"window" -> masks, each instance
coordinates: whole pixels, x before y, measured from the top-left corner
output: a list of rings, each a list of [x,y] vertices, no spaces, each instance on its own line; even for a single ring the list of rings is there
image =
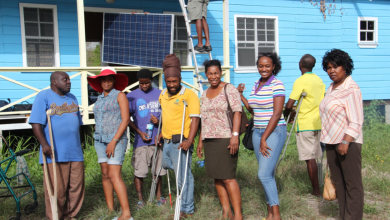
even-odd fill
[[[56,5],[27,4],[20,3],[20,10],[23,53],[23,63],[25,67],[50,67],[59,66],[59,51],[58,40],[57,17]]]
[[[256,67],[255,62],[256,62],[257,54],[261,52],[278,52],[278,17],[272,16],[247,16],[235,15],[236,48],[236,72],[242,71],[249,72],[246,70],[251,70],[256,71]]]
[[[175,15],[174,28],[173,52],[180,59],[182,67],[183,66],[187,66],[187,59],[189,50],[188,49],[188,39],[186,26],[184,18],[184,16]]]
[[[378,44],[378,18],[374,17],[359,17],[358,20],[358,44],[360,48],[376,48]]]

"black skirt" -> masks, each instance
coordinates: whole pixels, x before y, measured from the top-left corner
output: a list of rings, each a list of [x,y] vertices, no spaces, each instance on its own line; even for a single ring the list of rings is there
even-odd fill
[[[235,179],[238,157],[238,152],[233,155],[230,154],[230,150],[228,147],[230,143],[230,138],[218,138],[214,139],[206,139],[203,141],[203,145],[205,156],[205,160],[206,174],[209,178],[218,179]]]

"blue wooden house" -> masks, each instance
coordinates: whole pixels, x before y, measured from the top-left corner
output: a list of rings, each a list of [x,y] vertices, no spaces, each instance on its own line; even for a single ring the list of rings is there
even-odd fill
[[[331,82],[321,67],[322,57],[327,50],[334,48],[342,49],[349,53],[354,61],[355,67],[352,76],[361,88],[364,100],[383,99],[390,99],[390,75],[386,72],[390,71],[390,1],[380,0],[329,0],[321,4],[319,0],[310,1],[306,0],[210,0],[207,18],[210,29],[213,58],[221,60],[223,64],[224,80],[232,83],[236,86],[244,82],[247,86],[247,97],[254,81],[259,78],[255,64],[257,52],[278,52],[282,61],[282,70],[277,77],[285,83],[287,97],[291,91],[293,83],[300,75],[298,63],[301,56],[308,53],[316,57],[317,62],[314,70],[328,86]],[[78,97],[85,125],[95,123],[90,114],[92,107],[88,101],[88,90],[86,77],[101,68],[87,66],[87,42],[101,43],[102,35],[103,13],[115,13],[148,12],[156,14],[174,14],[174,39],[173,52],[181,58],[184,84],[195,91],[200,91],[194,73],[194,63],[189,48],[184,21],[178,0],[0,0],[0,100],[11,99],[11,104],[0,108],[0,130],[22,129],[31,127],[27,124],[29,111],[20,111],[4,112],[8,107],[27,101],[32,103],[36,94],[49,86],[49,74],[56,70],[67,71],[72,78],[72,93]],[[128,91],[137,86],[135,74],[140,68],[135,66],[118,66],[117,70],[126,73],[130,80]],[[161,69],[152,69],[155,73],[157,86],[164,87]],[[197,62],[200,63],[207,57],[197,54]],[[111,65],[102,62],[102,66]]]

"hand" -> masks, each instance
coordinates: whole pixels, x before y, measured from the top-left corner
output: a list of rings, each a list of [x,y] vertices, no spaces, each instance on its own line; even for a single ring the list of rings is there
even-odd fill
[[[263,156],[264,157],[270,158],[268,157],[272,155],[270,153],[268,150],[273,151],[272,149],[268,147],[266,141],[261,140],[260,145],[260,152]]]
[[[197,148],[197,154],[198,158],[203,158],[203,144],[202,140],[199,140]]]
[[[341,142],[337,148],[337,152],[341,155],[346,155],[349,148],[349,144],[343,144]]]
[[[234,155],[238,150],[239,148],[239,136],[232,136],[230,140],[229,146],[228,147],[230,150],[230,154]]]
[[[242,95],[244,90],[245,90],[245,83],[240,83],[237,88],[238,92]]]
[[[296,111],[292,111],[290,114],[290,117],[288,123],[293,123],[294,119],[296,116]]]
[[[112,140],[107,146],[105,153],[106,153],[108,158],[112,157],[110,156],[114,157],[114,153],[117,142],[118,141]]]
[[[52,151],[51,146],[47,145],[46,146],[42,146],[42,153],[46,156],[50,158],[52,158]]]
[[[162,138],[162,133],[161,133],[155,137],[155,146],[162,146],[162,143],[161,145],[160,141]]]
[[[189,141],[188,139],[183,141],[182,142],[179,146],[178,149],[180,149],[180,148],[185,151],[187,151],[190,147],[192,143],[192,141]]]
[[[157,125],[159,124],[159,119],[158,121],[157,117],[152,114],[151,115],[150,121],[154,124]]]
[[[148,142],[152,140],[152,138],[150,137],[145,133],[139,130],[137,132],[140,136],[144,142]]]

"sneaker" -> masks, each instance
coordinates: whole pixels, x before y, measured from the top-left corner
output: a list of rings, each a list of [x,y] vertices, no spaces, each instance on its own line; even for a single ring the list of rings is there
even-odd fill
[[[210,46],[203,46],[203,50],[207,52],[213,51],[212,50],[211,44]]]
[[[204,52],[204,50],[203,46],[201,47],[200,48],[197,44],[194,48],[194,50],[200,52]]]
[[[159,206],[164,205],[168,202],[167,201],[164,197],[159,197],[161,198],[157,200],[157,205]]]
[[[145,205],[145,204],[142,200],[137,203],[137,208],[138,210],[143,208]]]

